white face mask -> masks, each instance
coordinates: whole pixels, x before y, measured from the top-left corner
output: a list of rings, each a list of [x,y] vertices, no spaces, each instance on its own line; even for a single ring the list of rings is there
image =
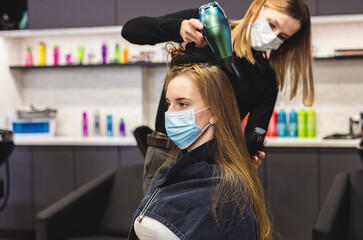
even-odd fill
[[[251,42],[252,48],[258,51],[261,51],[274,50],[278,49],[283,42],[282,40],[277,37],[274,33],[266,20],[263,16],[263,8],[265,7],[262,7],[261,12],[261,19],[258,21],[252,24],[251,38]]]

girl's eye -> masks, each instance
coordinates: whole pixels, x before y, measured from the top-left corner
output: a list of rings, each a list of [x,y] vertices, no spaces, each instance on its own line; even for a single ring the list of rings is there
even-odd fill
[[[187,107],[189,105],[185,103],[180,102],[182,103],[179,103],[179,106],[182,107]]]
[[[167,110],[170,106],[170,102],[165,102],[166,108]]]

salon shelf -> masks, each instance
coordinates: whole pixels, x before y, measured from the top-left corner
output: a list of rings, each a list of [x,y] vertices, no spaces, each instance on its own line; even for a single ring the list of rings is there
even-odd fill
[[[314,60],[318,61],[327,60],[344,60],[359,59],[363,59],[363,55],[353,55],[351,56],[340,56],[324,57],[314,57]]]
[[[119,64],[94,64],[88,65],[90,64],[84,65],[61,65],[55,66],[51,65],[41,66],[17,66],[15,65],[10,67],[11,70],[23,70],[44,69],[59,69],[80,68],[102,68],[123,67],[138,66],[147,67],[151,67],[166,66],[166,63],[162,63],[140,62],[133,62],[135,63]]]

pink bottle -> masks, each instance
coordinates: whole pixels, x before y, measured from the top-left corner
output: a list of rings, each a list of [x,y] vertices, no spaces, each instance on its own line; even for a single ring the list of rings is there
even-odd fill
[[[54,59],[53,63],[55,63],[52,65],[56,66],[58,65],[59,53],[59,49],[57,45],[55,45],[53,49],[53,61]]]
[[[26,66],[33,66],[33,60],[30,46],[27,46],[26,61]]]

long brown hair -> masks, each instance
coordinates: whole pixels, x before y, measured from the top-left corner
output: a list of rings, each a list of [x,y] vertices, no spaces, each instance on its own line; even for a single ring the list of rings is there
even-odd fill
[[[263,189],[262,188],[256,170],[252,164],[241,128],[241,122],[235,97],[234,92],[226,74],[218,66],[209,66],[205,64],[187,64],[189,65],[175,66],[168,71],[165,81],[165,90],[167,91],[170,82],[177,76],[185,76],[192,80],[198,88],[204,102],[208,105],[216,120],[214,127],[215,151],[215,160],[219,168],[220,180],[215,191],[213,196],[211,209],[214,216],[218,220],[220,211],[228,204],[232,204],[236,206],[235,213],[243,217],[243,212],[247,199],[251,204],[257,220],[258,232],[259,239],[272,239],[272,235],[271,226],[267,212]],[[168,164],[173,159],[169,158]]]
[[[254,0],[245,14],[244,18],[234,22],[230,22],[232,30],[232,42],[234,51],[239,58],[245,57],[250,63],[255,64],[255,59],[251,50],[251,28],[248,26],[257,19],[258,13],[264,5],[268,7],[299,20],[301,27],[293,36],[288,39],[276,50],[271,51],[270,64],[276,75],[277,84],[280,91],[286,85],[285,82],[288,70],[290,74],[290,100],[296,96],[298,88],[302,85],[302,101],[304,105],[309,106],[313,105],[315,92],[314,85],[312,66],[311,25],[309,8],[304,0]]]

